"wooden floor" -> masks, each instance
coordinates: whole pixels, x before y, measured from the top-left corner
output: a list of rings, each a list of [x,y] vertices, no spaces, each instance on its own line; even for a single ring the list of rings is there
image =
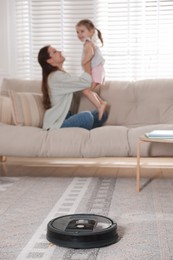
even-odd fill
[[[76,159],[62,159],[58,161],[57,159],[53,160],[47,164],[46,160],[34,161],[32,158],[32,163],[29,159],[27,160],[20,160],[20,164],[16,159],[10,158],[4,163],[0,163],[0,176],[54,176],[61,177],[76,176],[85,177],[89,176],[96,177],[113,177],[117,176],[126,177],[132,177],[136,178],[136,158],[98,158],[98,160],[84,159],[84,161]],[[148,177],[152,178],[165,177],[173,177],[173,158],[141,158],[141,177]]]

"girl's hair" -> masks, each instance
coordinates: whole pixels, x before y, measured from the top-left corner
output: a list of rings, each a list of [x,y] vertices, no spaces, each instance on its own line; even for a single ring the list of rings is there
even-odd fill
[[[93,30],[97,30],[98,34],[98,38],[99,38],[102,44],[103,47],[103,40],[102,35],[100,30],[96,28],[92,21],[88,19],[83,19],[85,20],[80,20],[77,24],[76,26],[85,26],[89,31]]]
[[[51,107],[51,103],[49,94],[48,81],[48,77],[51,72],[58,70],[57,67],[55,67],[49,64],[47,61],[50,57],[48,52],[48,48],[51,46],[46,46],[42,48],[41,48],[38,54],[38,61],[42,69],[42,85],[41,87],[43,95],[43,105],[45,109],[49,109]]]

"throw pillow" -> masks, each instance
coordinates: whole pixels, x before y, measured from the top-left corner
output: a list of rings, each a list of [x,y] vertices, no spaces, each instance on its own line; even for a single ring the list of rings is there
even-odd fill
[[[20,92],[16,92],[12,90],[9,90],[9,96],[11,97],[13,109],[13,119],[15,124],[18,125],[27,126],[42,127],[43,121],[43,115],[44,117],[45,110],[42,103],[42,95],[37,93]]]
[[[12,105],[11,101],[9,97],[1,96],[0,97],[0,122],[7,124],[13,124],[12,119]]]

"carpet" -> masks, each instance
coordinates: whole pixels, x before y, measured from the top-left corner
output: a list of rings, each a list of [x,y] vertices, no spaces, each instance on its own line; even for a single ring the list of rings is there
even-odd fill
[[[86,177],[23,177],[0,177],[0,260],[28,260],[32,259],[50,260],[122,260],[169,260],[173,259],[173,248],[172,244],[173,236],[173,180],[170,178],[158,178],[151,182],[138,194],[135,190],[135,178],[129,177],[116,177],[112,178]],[[52,219],[64,215],[74,213],[91,213],[104,215],[110,218],[117,223],[120,240],[116,243],[112,245],[100,248],[86,249],[73,249],[61,247],[49,243],[46,239],[46,235],[47,223]],[[143,178],[140,183],[145,183],[147,179]]]

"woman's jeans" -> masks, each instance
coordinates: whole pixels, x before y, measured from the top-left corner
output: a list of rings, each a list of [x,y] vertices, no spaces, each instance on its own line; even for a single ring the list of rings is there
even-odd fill
[[[79,127],[90,130],[94,128],[99,127],[103,125],[107,119],[107,113],[104,113],[101,120],[98,119],[98,111],[96,110],[92,111],[86,111],[80,112],[76,114],[72,115],[70,111],[67,115],[67,116],[62,125],[61,128],[72,127]]]

